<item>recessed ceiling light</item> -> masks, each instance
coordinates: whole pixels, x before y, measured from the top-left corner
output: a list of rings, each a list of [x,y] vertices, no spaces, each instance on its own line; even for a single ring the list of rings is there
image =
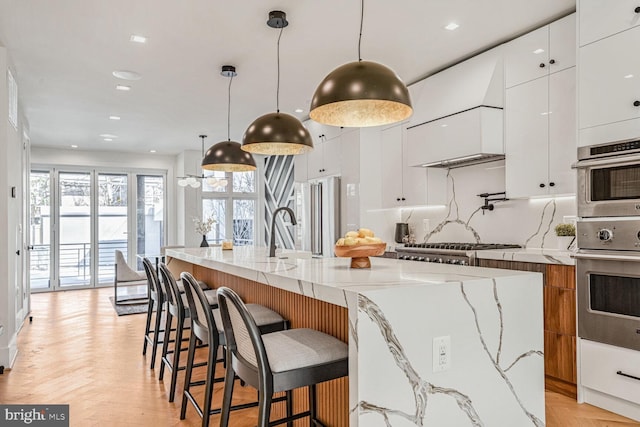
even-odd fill
[[[450,23],[444,27],[446,29],[452,31],[458,28],[460,26],[457,23],[453,22]]]
[[[104,138],[105,143],[106,142],[110,142],[114,140],[111,138]]]
[[[546,50],[539,48],[533,51],[534,54],[539,54],[544,52]]]
[[[633,78],[635,76],[632,74],[627,74],[629,75],[625,75],[624,78],[627,79]]]
[[[126,85],[116,85],[116,89],[122,91],[130,91],[131,89],[131,87]]]
[[[305,110],[298,108],[294,110],[296,113],[301,113]]]
[[[442,124],[441,127],[444,127],[442,128],[447,127],[448,127],[448,124]]]
[[[154,149],[152,149],[148,152],[152,153],[156,153],[156,150]]]
[[[142,77],[140,73],[134,71],[126,70],[116,70],[111,73],[115,77],[123,80],[134,81],[140,80]]]
[[[78,148],[78,146],[74,144],[75,145],[71,145],[71,148]]]
[[[148,39],[147,38],[147,37],[141,35],[137,35],[133,34],[135,35],[131,35],[130,40],[131,42],[140,43],[146,43]]]
[[[108,117],[110,118],[108,119],[112,120],[116,120],[116,121],[121,119],[121,117],[119,116],[112,115]]]

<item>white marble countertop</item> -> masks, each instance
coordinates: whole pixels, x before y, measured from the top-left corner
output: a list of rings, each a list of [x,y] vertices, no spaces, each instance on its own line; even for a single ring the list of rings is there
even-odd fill
[[[527,273],[510,270],[413,262],[377,257],[370,257],[372,267],[368,269],[351,269],[349,258],[313,258],[294,252],[284,252],[273,258],[267,257],[267,247],[237,246],[233,250],[223,251],[220,247],[200,248],[183,248],[167,249],[167,256],[177,259],[290,291],[342,306],[347,306],[345,292],[367,292],[392,288],[419,286],[456,282],[491,279],[501,277],[511,277]]]
[[[518,248],[516,249],[500,249],[476,251],[476,258],[481,259],[485,259],[500,260],[550,264],[571,265],[575,265],[575,261],[571,256],[572,252],[567,250],[532,248]]]

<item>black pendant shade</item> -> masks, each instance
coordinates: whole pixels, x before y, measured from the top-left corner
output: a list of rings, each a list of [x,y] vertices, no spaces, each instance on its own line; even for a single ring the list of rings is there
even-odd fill
[[[383,125],[401,121],[411,116],[413,110],[408,89],[394,71],[387,67],[378,63],[369,61],[355,61],[338,67],[325,77],[316,90],[312,99],[310,109],[310,118],[320,123],[334,126],[353,127],[363,127]]]
[[[267,155],[294,155],[303,154],[313,149],[313,144],[311,136],[308,131],[296,117],[282,112],[269,113],[259,117],[250,124],[243,137],[242,150],[256,154]]]
[[[283,29],[289,24],[284,11],[270,11],[267,26],[280,30],[277,43],[277,78],[276,101],[276,112],[263,115],[254,120],[244,133],[242,143],[242,150],[252,153],[264,155],[299,155],[313,150],[313,144],[312,139],[308,131],[296,117],[280,112],[279,105],[280,71],[280,39]]]
[[[251,154],[242,150],[240,143],[233,141],[221,141],[210,147],[204,156],[202,162],[202,168],[208,170],[218,171],[239,172],[252,171],[257,169],[255,161]]]

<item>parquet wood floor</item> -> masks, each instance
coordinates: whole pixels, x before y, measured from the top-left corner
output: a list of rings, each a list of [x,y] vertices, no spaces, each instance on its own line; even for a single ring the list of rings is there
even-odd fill
[[[169,381],[166,374],[164,383],[157,380],[159,362],[153,372],[149,368],[150,350],[146,357],[141,355],[145,315],[117,316],[108,299],[112,289],[93,289],[31,295],[33,323],[26,323],[19,335],[19,355],[13,369],[0,376],[0,403],[70,404],[71,426],[198,426],[202,421],[190,406],[185,420],[179,420],[181,376],[175,403],[169,403],[166,399]],[[579,405],[571,399],[556,393],[547,392],[547,427],[628,427],[640,424],[589,405]],[[232,413],[230,424],[234,427],[256,426],[256,409],[250,409]],[[253,389],[236,386],[236,401],[251,401],[256,397]],[[217,426],[218,415],[211,416],[211,426]],[[219,401],[221,392],[217,392],[215,401]]]

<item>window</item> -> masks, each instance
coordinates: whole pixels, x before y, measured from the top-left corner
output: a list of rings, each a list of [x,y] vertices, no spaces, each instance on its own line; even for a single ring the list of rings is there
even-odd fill
[[[207,236],[207,240],[211,243],[220,243],[224,240],[233,240],[234,245],[253,245],[255,240],[257,199],[256,172],[233,172],[203,171],[208,178],[203,181],[202,202],[202,208],[203,218],[213,217],[216,221],[211,231]]]

